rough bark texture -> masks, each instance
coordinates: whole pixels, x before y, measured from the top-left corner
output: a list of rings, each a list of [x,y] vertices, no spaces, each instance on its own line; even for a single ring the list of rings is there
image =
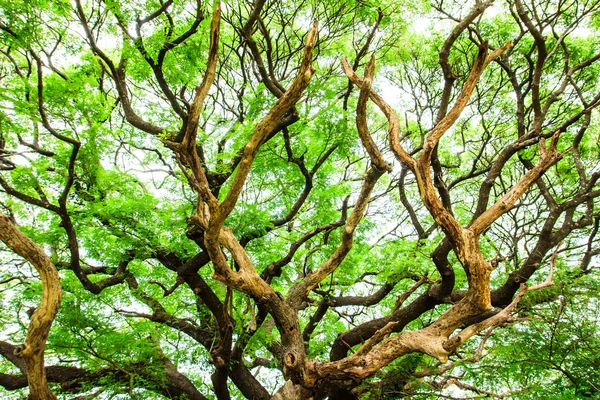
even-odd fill
[[[571,49],[565,38],[600,9],[598,2],[577,3],[582,16],[550,12],[554,3],[537,12],[535,2],[509,1],[506,6],[511,41],[490,35],[484,13],[494,1],[480,0],[469,10],[437,1],[431,6],[453,25],[438,51],[439,63],[421,60],[417,49],[403,49],[387,22],[404,19],[392,7],[377,8],[375,21],[365,17],[369,2],[281,2],[260,0],[241,2],[202,2],[160,1],[155,10],[141,10],[148,5],[74,0],[71,21],[84,38],[63,38],[54,25],[39,22],[49,38],[35,41],[0,18],[0,58],[3,78],[15,86],[3,102],[19,98],[9,117],[0,118],[0,207],[12,213],[11,201],[27,207],[14,207],[16,217],[45,232],[56,265],[2,213],[0,217],[0,240],[35,267],[42,282],[42,300],[31,316],[26,342],[19,346],[0,341],[0,354],[21,373],[0,375],[0,386],[13,391],[29,385],[31,399],[52,399],[47,382],[57,383],[62,393],[82,392],[112,378],[110,390],[149,391],[171,398],[207,399],[159,345],[148,359],[113,362],[95,351],[93,333],[80,332],[82,361],[98,361],[97,368],[44,364],[44,347],[62,295],[56,266],[72,271],[63,276],[95,296],[118,284],[135,310],[113,309],[117,316],[161,325],[173,356],[198,346],[201,362],[210,363],[211,393],[220,400],[234,398],[232,387],[248,399],[354,399],[369,385],[378,390],[386,384],[383,370],[410,353],[428,354],[441,364],[436,372],[408,368],[397,388],[403,389],[407,380],[446,372],[459,346],[486,330],[478,355],[492,329],[514,321],[513,315],[526,293],[552,285],[552,273],[543,284],[528,288],[526,282],[549,260],[552,268],[561,242],[573,238],[566,252],[583,253],[579,273],[588,275],[598,254],[600,175],[588,153],[593,110],[600,105],[600,95],[592,84],[599,55]],[[122,152],[150,154],[166,169],[171,190],[186,182],[173,214],[166,216],[158,193],[146,209],[153,219],[138,214],[136,198],[97,179],[106,159],[114,157],[121,185],[146,185],[119,169],[117,160]],[[392,61],[384,67],[392,83],[395,69],[417,67],[399,76],[417,104],[401,117],[377,92],[376,53]],[[83,76],[91,105],[106,108],[97,121],[68,99],[54,99],[58,88],[76,86]],[[93,52],[90,63],[62,72],[50,59],[71,46]],[[13,157],[18,156],[22,145],[42,160],[25,179]],[[262,383],[259,368],[275,369],[285,383],[273,394]],[[355,56],[335,65],[330,54],[341,35],[348,38],[343,51],[354,46]],[[91,243],[106,232],[120,241],[105,255]],[[132,140],[109,132],[106,139],[93,136],[120,123],[130,125]],[[509,256],[505,281],[494,289],[490,282],[493,270]],[[500,230],[502,218],[512,217],[526,240]],[[95,154],[94,140],[115,140],[115,154]],[[23,212],[35,207],[51,217],[41,223]],[[312,12],[326,19],[304,29],[298,28]],[[123,39],[123,45],[103,51],[105,37]],[[576,168],[568,183],[552,166]],[[384,115],[388,131],[381,132],[371,111]],[[35,127],[31,144],[28,138],[19,118]],[[327,324],[339,316],[347,317],[335,333]],[[361,237],[361,223],[377,224],[386,221]],[[137,271],[140,264],[157,274],[150,280]],[[40,10],[61,20],[70,4],[59,11]],[[388,213],[398,218],[397,226],[387,233]],[[515,118],[485,115],[504,112],[514,106]],[[121,209],[111,201],[120,196],[131,203]],[[389,53],[405,50],[397,65]],[[497,237],[510,242],[483,247]],[[383,258],[400,253],[404,263]],[[170,340],[185,334],[181,347]],[[254,224],[253,211],[266,217]],[[462,145],[464,154],[447,156]],[[207,55],[190,53],[208,46]],[[135,389],[132,376],[143,380]],[[366,238],[372,230],[382,238]],[[20,277],[2,278],[0,285]],[[166,70],[180,63],[181,71]],[[346,307],[360,309],[355,316]]]
[[[6,215],[0,213],[0,238],[10,249],[24,258],[34,266],[40,277],[42,284],[42,298],[39,305],[30,317],[30,322],[25,343],[15,349],[15,355],[23,358],[30,392],[29,397],[33,400],[55,399],[56,397],[48,387],[44,363],[44,351],[49,332],[55,317],[59,309],[62,295],[62,290],[58,273],[52,262],[42,249],[19,230],[15,226]]]

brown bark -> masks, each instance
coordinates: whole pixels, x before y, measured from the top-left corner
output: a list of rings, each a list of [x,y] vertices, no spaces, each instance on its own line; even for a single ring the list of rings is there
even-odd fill
[[[416,176],[421,199],[437,224],[444,231],[467,274],[469,285],[468,295],[440,318],[432,329],[443,335],[449,335],[464,319],[478,314],[491,308],[490,300],[489,279],[491,268],[481,254],[478,243],[480,230],[471,230],[463,228],[444,205],[437,195],[430,171],[432,154],[444,133],[456,122],[469,100],[481,75],[488,64],[513,45],[510,42],[488,55],[487,43],[481,46],[470,73],[454,105],[447,115],[441,119],[426,137],[420,157],[416,160],[403,149],[399,141],[399,125],[397,116],[379,95],[370,95],[372,99],[384,113],[388,119],[390,127],[389,134],[390,146],[398,160],[407,166]],[[363,80],[355,74],[347,63],[343,62],[343,68],[349,78],[362,88],[369,88],[370,76]],[[537,174],[533,173],[515,190],[519,197],[532,183],[529,178]],[[551,162],[548,158],[538,169],[538,173],[546,170]],[[494,222],[502,213],[496,213],[485,220]],[[372,73],[372,65],[367,67],[367,74]]]
[[[354,232],[363,216],[369,201],[371,193],[379,178],[383,175],[383,171],[376,168],[371,168],[366,174],[364,180],[357,202],[351,214],[346,222],[342,236],[342,242],[334,252],[322,265],[291,288],[288,294],[288,301],[294,308],[298,309],[301,303],[312,290],[330,274],[337,269],[352,248],[353,238]]]
[[[369,335],[369,339],[352,355],[338,361],[317,365],[314,372],[320,379],[342,375],[358,381],[364,379],[402,355],[417,351],[436,357],[442,362],[446,361],[452,347],[448,338],[464,322],[491,309],[490,275],[493,267],[483,257],[478,241],[482,232],[513,206],[518,199],[542,174],[563,156],[555,148],[560,132],[556,132],[548,148],[542,138],[540,144],[541,159],[537,165],[529,171],[495,204],[476,218],[467,229],[461,226],[437,195],[430,171],[434,151],[444,133],[456,122],[469,100],[481,75],[488,64],[512,46],[510,42],[488,55],[486,43],[482,45],[468,77],[454,105],[447,115],[443,116],[426,137],[420,157],[416,160],[402,148],[399,139],[399,125],[397,116],[381,97],[370,91],[373,67],[373,59],[367,66],[364,79],[359,78],[346,61],[342,61],[343,68],[348,77],[362,89],[357,113],[359,117],[364,113],[364,98],[367,94],[385,114],[390,124],[389,135],[390,147],[396,158],[410,169],[416,176],[421,199],[437,224],[444,232],[467,275],[469,289],[463,297],[431,325],[418,331],[408,332],[389,338],[389,334],[395,330],[397,323],[391,321]],[[374,144],[367,135],[366,125],[361,118],[359,128],[364,145],[375,164],[379,159],[379,149],[373,148]],[[512,310],[509,306],[506,312],[464,331],[463,340],[481,330],[483,326],[490,326],[509,315]]]
[[[547,96],[544,81],[545,65],[566,36],[557,37],[554,50],[546,40],[538,15],[516,0],[510,8],[522,31],[515,39],[515,44],[529,31],[535,39],[527,56],[530,74],[512,71],[508,56],[502,62],[517,96],[517,140],[506,145],[510,132],[499,136],[499,153],[487,158],[488,142],[483,143],[470,171],[446,185],[443,174],[456,167],[443,165],[436,152],[444,134],[458,121],[487,65],[502,53],[509,54],[510,42],[489,54],[476,20],[494,0],[480,0],[465,18],[461,18],[439,50],[443,89],[434,96],[426,95],[426,109],[433,110],[434,126],[426,133],[422,117],[418,117],[421,145],[404,150],[398,115],[371,87],[375,66],[373,56],[366,66],[363,80],[355,72],[375,38],[385,11],[378,10],[378,19],[352,65],[341,61],[350,83],[342,97],[345,111],[354,84],[360,88],[355,120],[360,140],[371,162],[352,212],[346,219],[347,199],[342,208],[342,219],[311,230],[292,243],[286,255],[266,266],[259,276],[245,247],[248,242],[265,234],[261,226],[237,237],[224,224],[242,194],[256,157],[264,143],[282,132],[288,163],[296,164],[305,179],[304,189],[287,213],[282,212],[267,232],[288,223],[290,231],[313,186],[313,178],[318,167],[337,147],[333,145],[310,172],[303,156],[293,155],[293,140],[286,128],[301,118],[295,108],[313,75],[312,63],[317,31],[315,27],[308,32],[302,63],[288,90],[280,82],[291,80],[292,68],[278,68],[302,55],[302,46],[286,38],[291,57],[279,55],[268,19],[277,11],[277,3],[258,0],[242,4],[238,12],[229,8],[224,19],[243,39],[239,42],[220,44],[220,3],[216,0],[210,30],[210,46],[207,69],[190,105],[184,84],[178,97],[168,85],[161,69],[165,54],[195,32],[204,17],[200,0],[196,2],[196,16],[190,28],[174,39],[167,25],[167,38],[155,61],[144,46],[141,26],[167,12],[173,1],[169,0],[147,18],[137,18],[137,39],[120,28],[150,66],[158,86],[182,123],[179,133],[162,142],[174,151],[190,185],[198,194],[197,210],[189,221],[197,234],[188,236],[203,250],[185,264],[169,255],[152,255],[178,274],[177,286],[162,285],[166,297],[184,281],[195,294],[198,308],[207,308],[213,316],[204,326],[168,314],[159,301],[140,291],[135,295],[152,309],[152,314],[130,313],[184,332],[208,349],[217,372],[213,375],[214,393],[219,399],[231,397],[228,388],[230,378],[246,398],[267,398],[269,394],[252,375],[250,368],[244,365],[246,345],[270,313],[282,339],[265,347],[278,357],[287,382],[273,398],[317,398],[330,389],[353,387],[403,355],[412,352],[426,353],[444,362],[463,342],[484,329],[509,321],[517,303],[530,289],[520,285],[540,267],[547,252],[572,231],[596,222],[581,269],[587,271],[590,257],[598,252],[591,245],[598,230],[599,217],[592,200],[599,196],[596,172],[588,179],[576,148],[573,152],[582,191],[563,202],[539,178],[563,156],[555,147],[561,133],[585,114],[590,124],[590,110],[598,105],[599,95],[589,102],[579,90],[583,110],[559,128],[552,127],[560,118],[550,119],[552,105],[568,85],[577,70],[600,58],[600,53],[570,69],[566,47],[563,82]],[[402,295],[388,315],[364,323],[340,334],[333,344],[329,364],[307,359],[305,346],[316,327],[333,308],[350,305],[368,306],[381,300],[395,287],[389,281],[371,296],[339,296],[333,274],[352,249],[355,230],[363,217],[379,177],[392,169],[385,159],[388,149],[379,148],[368,129],[367,106],[370,98],[388,119],[389,150],[403,166],[399,186],[403,185],[409,169],[414,174],[422,203],[436,222],[427,230],[419,222],[421,209],[413,206],[401,186],[399,195],[421,240],[440,226],[446,236],[431,256],[442,279],[404,307],[404,302],[426,281],[425,277]],[[214,172],[196,138],[204,105],[216,79],[223,79],[228,71],[228,50],[244,49],[240,57],[242,79],[230,88],[240,99],[240,111],[233,113],[240,123],[245,121],[244,88],[259,80],[278,100],[257,125],[249,141],[228,161],[218,160]],[[519,200],[534,185],[538,187],[550,210],[536,246],[500,289],[490,291],[490,274],[495,265],[483,258],[478,238]],[[0,181],[7,194],[60,215],[67,236],[72,268],[86,289],[94,294],[128,277],[132,292],[138,288],[124,261],[111,278],[92,282],[88,276],[108,267],[86,267],[81,260],[72,212],[66,209],[72,186],[79,182],[75,169],[80,143],[51,128],[52,115],[43,104],[43,60],[31,52],[37,64],[39,117],[42,124],[55,138],[73,145],[65,185],[57,206],[50,203],[40,187],[36,198],[13,190],[5,180]],[[125,51],[120,61],[114,61],[98,47],[95,16],[105,17],[94,9],[88,18],[77,0],[77,12],[89,43],[103,69],[112,80],[127,122],[155,136],[165,131],[135,113],[136,95],[129,91]],[[321,266],[310,265],[287,294],[287,299],[271,286],[272,278],[282,275],[282,268],[292,263],[297,250],[316,235],[343,227],[341,244]],[[455,184],[486,174],[471,222],[464,226],[453,215],[450,191]],[[451,68],[449,57],[455,42],[465,33],[480,49],[462,86],[454,85],[464,79]],[[258,307],[258,317],[251,319],[252,328],[232,336],[232,289],[249,295],[247,307]],[[511,172],[506,182],[502,172],[511,156],[540,142],[538,162],[521,160],[527,171],[520,179]],[[214,277],[228,286],[224,303],[197,272],[200,267],[213,261]],[[445,302],[449,309],[426,328],[410,332],[401,332],[410,323]],[[165,359],[167,377],[193,399],[194,385]],[[448,257],[453,250],[467,275],[468,290],[454,290],[454,269]],[[297,312],[312,301],[311,292],[323,297],[302,333]],[[232,143],[225,138],[219,141],[217,155],[223,156]],[[219,191],[231,177],[228,194],[219,202]],[[215,93],[216,109],[223,108],[224,94]],[[326,290],[315,289],[331,276],[331,287]],[[500,184],[504,194],[490,206]],[[219,48],[226,49],[220,71]],[[25,371],[25,358],[13,363]],[[406,142],[420,138],[407,131]],[[487,141],[496,137],[486,126]],[[349,358],[348,350],[363,343]],[[584,213],[574,208],[589,203]],[[34,146],[39,155],[53,156]],[[28,377],[22,373],[18,378],[19,385]]]
[[[10,220],[6,215],[0,213],[0,238],[10,249],[24,258],[32,264],[40,276],[42,284],[42,300],[31,316],[25,343],[17,348],[16,355],[21,356],[25,363],[25,369],[30,390],[29,399],[36,400],[56,399],[56,397],[48,387],[44,365],[44,351],[49,332],[60,305],[62,294],[62,290],[58,273],[55,267],[50,259],[39,246],[21,232]]]
[[[378,170],[382,171],[391,172],[392,170],[391,165],[385,161],[379,149],[373,140],[369,131],[367,123],[367,111],[366,109],[370,93],[372,80],[375,70],[375,57],[373,55],[365,68],[365,75],[362,87],[361,86],[356,112],[356,126],[363,146],[367,151],[373,164]]]
[[[103,368],[95,370],[90,370],[73,366],[54,365],[45,367],[46,374],[48,382],[59,384],[61,393],[75,393],[86,387],[93,386],[102,386],[101,382],[110,377],[111,384],[117,384],[127,387],[130,383],[131,376],[123,371],[130,370],[136,371],[145,378],[141,386],[169,398],[178,399],[203,400],[207,399],[186,376],[182,374],[168,358],[163,356],[157,359],[158,363],[143,364],[139,363],[121,368]],[[0,373],[0,385],[8,390],[16,390],[27,387],[28,377],[25,373],[19,374],[6,374]],[[25,366],[21,357],[14,356],[14,352],[17,347],[6,342],[0,341],[0,354],[24,372]],[[164,369],[165,379],[157,379],[156,372],[156,367]]]
[[[295,79],[262,120],[257,124],[251,137],[242,150],[242,154],[228,194],[220,204],[212,193],[196,152],[195,129],[188,130],[181,147],[181,153],[188,162],[193,175],[185,174],[198,192],[198,205],[197,214],[190,220],[204,232],[204,244],[214,267],[214,276],[231,288],[242,291],[252,297],[273,316],[281,335],[283,347],[287,350],[282,355],[283,372],[297,382],[304,382],[306,365],[306,355],[296,312],[275,290],[260,277],[242,246],[229,229],[223,227],[223,223],[234,207],[249,174],[255,157],[260,147],[274,130],[282,118],[293,108],[304,92],[314,72],[312,65],[313,52],[317,37],[317,28],[316,23],[307,35],[303,60]],[[239,271],[234,271],[230,266],[222,250],[221,245],[227,249],[239,267]],[[214,15],[211,30],[211,50],[217,47],[218,35],[214,32],[217,28]],[[200,95],[193,101],[201,107],[204,98]],[[210,65],[207,73],[214,73],[216,58],[215,63]]]
[[[194,98],[188,119],[185,129],[185,133],[181,144],[179,156],[183,156],[184,160],[179,160],[181,164],[185,164],[190,168],[192,175],[186,174],[186,168],[182,165],[182,169],[190,183],[197,190],[203,201],[214,208],[218,200],[211,193],[208,181],[202,165],[198,151],[196,140],[200,118],[205,100],[214,81],[217,66],[220,32],[221,10],[219,1],[216,1],[214,7],[210,30],[210,41],[209,56],[206,71],[201,83],[196,89]]]

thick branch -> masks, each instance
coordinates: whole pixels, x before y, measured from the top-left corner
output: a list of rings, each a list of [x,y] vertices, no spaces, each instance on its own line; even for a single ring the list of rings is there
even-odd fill
[[[225,219],[234,208],[249,173],[257,151],[264,142],[268,134],[270,134],[277,125],[279,121],[298,101],[307,87],[314,72],[312,65],[313,50],[317,39],[317,27],[316,22],[307,34],[304,55],[298,74],[288,89],[269,111],[267,115],[257,124],[250,139],[243,149],[243,155],[238,166],[238,170],[234,177],[230,190],[220,206],[219,211],[211,223],[213,232],[218,231]]]
[[[181,148],[194,177],[188,175],[188,178],[192,178],[190,183],[195,186],[202,200],[214,208],[217,204],[217,200],[212,194],[198,152],[196,140],[200,116],[203,109],[204,102],[214,81],[217,64],[220,29],[221,14],[220,1],[216,1],[214,7],[210,30],[210,41],[209,56],[206,71],[201,83],[196,89],[195,96],[190,110],[183,140],[182,139]]]
[[[400,125],[398,117],[395,111],[384,101],[382,97],[373,91],[369,89],[369,97],[385,115],[389,123],[388,134],[391,149],[398,160],[407,166],[413,171],[415,167],[415,161],[403,148],[400,143],[400,138],[399,134],[400,130]],[[346,58],[341,58],[341,64],[342,68],[350,80],[360,88],[364,85],[364,80],[360,78],[350,66]]]
[[[363,216],[369,201],[371,193],[379,178],[383,175],[383,171],[371,167],[365,176],[361,190],[353,210],[345,224],[341,243],[328,260],[301,281],[295,284],[290,290],[288,294],[288,301],[293,307],[298,308],[307,295],[324,279],[337,269],[352,247],[354,232]]]
[[[383,158],[381,152],[372,138],[367,125],[367,104],[371,88],[371,83],[373,78],[375,67],[375,59],[373,55],[365,68],[365,76],[360,91],[356,113],[356,124],[359,135],[363,145],[369,155],[374,166],[381,171],[391,172],[391,166]]]
[[[62,295],[62,290],[58,273],[51,260],[39,246],[17,229],[6,215],[0,213],[0,238],[10,249],[24,258],[32,264],[40,276],[42,284],[42,300],[31,316],[25,344],[19,347],[18,353],[25,361],[26,370],[30,391],[30,397],[36,399],[51,399],[55,397],[48,387],[44,365],[44,351],[51,326],[60,306]]]
[[[543,137],[540,142],[541,159],[537,165],[526,173],[503,197],[487,210],[480,215],[471,225],[469,228],[476,236],[480,234],[491,225],[494,221],[511,208],[526,190],[537,181],[544,172],[562,158],[563,153],[556,150],[556,146],[559,136],[558,130],[552,138],[551,144],[547,150]]]

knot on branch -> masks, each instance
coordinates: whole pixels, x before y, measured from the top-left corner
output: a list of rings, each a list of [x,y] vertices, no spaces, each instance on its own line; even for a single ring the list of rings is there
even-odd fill
[[[294,368],[296,365],[297,361],[297,357],[291,352],[290,352],[286,354],[284,358],[285,366],[288,368]]]
[[[214,356],[209,359],[210,363],[214,365],[217,368],[222,368],[226,366],[226,363],[224,359],[220,356],[216,355],[217,356]]]
[[[392,164],[388,162],[383,162],[382,164],[380,163],[372,163],[372,165],[377,172],[381,174],[386,173],[391,173],[392,171]]]
[[[479,54],[485,53],[488,51],[489,47],[489,41],[485,40],[479,44],[478,49]]]
[[[26,344],[20,344],[22,345],[17,345],[13,351],[13,353],[15,356],[22,357],[23,353],[27,347]]]
[[[460,335],[458,335],[454,337],[445,341],[442,345],[442,346],[447,352],[451,353],[455,351],[460,345],[462,343],[462,339]]]
[[[557,150],[557,146],[561,131],[557,130],[552,136],[551,139],[550,144],[546,146],[546,139],[541,135],[539,142],[540,149],[540,153],[542,160],[547,160],[552,163],[553,163],[559,160],[563,157],[564,153]],[[567,152],[571,149],[569,148]]]

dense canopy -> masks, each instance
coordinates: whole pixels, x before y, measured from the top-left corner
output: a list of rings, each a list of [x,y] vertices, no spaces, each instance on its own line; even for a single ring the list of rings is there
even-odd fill
[[[42,399],[278,399],[591,398],[600,396],[600,238],[600,118],[600,0],[271,1],[133,0],[0,0],[0,339],[0,397]]]

